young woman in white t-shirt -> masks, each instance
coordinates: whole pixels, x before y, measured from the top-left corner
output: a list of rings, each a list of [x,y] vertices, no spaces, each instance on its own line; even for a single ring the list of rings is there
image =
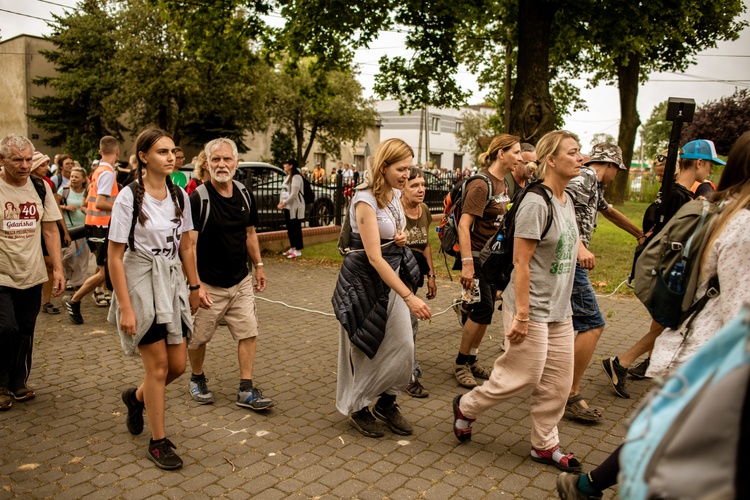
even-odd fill
[[[186,364],[186,337],[192,330],[191,314],[199,307],[200,297],[194,250],[189,231],[193,228],[188,197],[182,189],[171,182],[170,175],[175,161],[174,142],[161,129],[147,129],[138,136],[135,147],[138,164],[134,189],[123,189],[114,204],[110,226],[108,263],[115,294],[108,320],[117,324],[125,354],[132,354],[137,346],[143,363],[145,374],[142,385],[124,390],[122,398],[128,409],[127,426],[132,435],[142,433],[144,404],[147,413],[152,436],[148,449],[148,457],[162,469],[176,469],[182,467],[182,460],[171,450],[176,447],[166,437],[164,421],[165,401],[165,387],[184,372]],[[182,273],[182,267],[188,279],[189,298]],[[137,208],[137,220],[133,222],[134,204]]]

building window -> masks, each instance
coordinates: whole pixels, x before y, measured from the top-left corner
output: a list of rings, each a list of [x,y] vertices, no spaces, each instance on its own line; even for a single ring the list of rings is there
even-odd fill
[[[455,134],[460,134],[462,131],[463,127],[463,123],[459,121],[456,122],[455,130]]]
[[[354,155],[354,165],[358,168],[356,169],[362,171],[364,170],[365,162],[365,156],[363,155]]]
[[[433,117],[435,116],[431,117],[431,129],[430,127],[431,132],[435,133],[439,133],[440,131],[440,118],[438,117]]]
[[[442,154],[440,153],[430,153],[430,157],[429,159],[433,164],[433,166],[440,168],[441,166],[441,162]]]
[[[326,167],[326,154],[324,153],[314,153],[314,161],[317,166],[318,162],[325,170]]]
[[[453,163],[453,170],[457,170],[461,171],[463,166],[463,154],[454,154]]]

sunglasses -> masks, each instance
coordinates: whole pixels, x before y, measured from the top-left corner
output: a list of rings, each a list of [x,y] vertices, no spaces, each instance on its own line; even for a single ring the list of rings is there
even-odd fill
[[[662,162],[666,160],[667,158],[666,156],[659,154],[655,156],[655,161],[660,162]]]

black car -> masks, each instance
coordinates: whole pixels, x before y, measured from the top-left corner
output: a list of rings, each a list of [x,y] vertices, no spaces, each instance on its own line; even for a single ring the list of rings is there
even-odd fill
[[[284,216],[282,211],[277,208],[279,202],[282,185],[287,175],[283,169],[264,162],[240,162],[234,178],[244,184],[253,192],[258,207],[259,225],[261,229],[277,230],[284,228]],[[309,227],[323,226],[332,224],[334,219],[334,212],[335,188],[311,184],[315,197],[314,201],[306,206],[306,219],[309,223]]]

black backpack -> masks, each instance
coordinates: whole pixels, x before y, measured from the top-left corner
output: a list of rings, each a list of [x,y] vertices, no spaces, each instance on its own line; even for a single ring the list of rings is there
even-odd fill
[[[513,258],[515,226],[515,220],[518,209],[526,195],[530,192],[540,195],[547,203],[547,220],[541,235],[540,241],[546,236],[553,222],[553,209],[551,203],[551,191],[538,180],[529,184],[517,194],[517,199],[513,202],[511,207],[504,217],[501,225],[493,237],[488,240],[480,252],[479,260],[483,277],[498,290],[502,291],[507,287],[513,267]]]
[[[302,176],[303,182],[303,186],[302,195],[305,204],[312,204],[315,200],[315,195],[312,188],[310,181],[304,175]]]

